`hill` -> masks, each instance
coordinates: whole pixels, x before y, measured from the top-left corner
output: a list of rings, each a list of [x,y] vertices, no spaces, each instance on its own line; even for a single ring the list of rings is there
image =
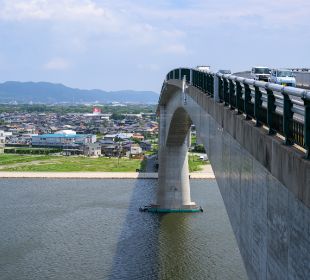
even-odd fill
[[[97,89],[85,90],[75,88],[71,88],[64,85],[45,82],[23,82],[9,81],[0,84],[0,103],[9,103],[14,102],[23,103],[27,103],[31,102],[36,103],[91,103],[95,102],[106,103],[116,102],[129,103],[154,104],[158,102],[159,95],[157,93],[150,91],[135,91],[131,90],[111,91],[110,92]]]

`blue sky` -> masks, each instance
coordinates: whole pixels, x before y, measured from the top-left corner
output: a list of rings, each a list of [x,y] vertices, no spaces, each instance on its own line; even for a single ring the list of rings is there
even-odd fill
[[[114,1],[96,0],[0,0],[0,81],[14,80],[23,81],[47,81],[65,84],[69,86],[88,89],[97,88],[108,90],[130,89],[159,91],[165,75],[169,70],[180,66],[193,67],[197,65],[211,65],[212,70],[229,69],[236,71],[249,69],[252,65],[264,65],[272,67],[310,67],[310,0],[280,0],[276,1],[264,0],[195,0],[190,1],[180,0],[144,0],[120,0]]]

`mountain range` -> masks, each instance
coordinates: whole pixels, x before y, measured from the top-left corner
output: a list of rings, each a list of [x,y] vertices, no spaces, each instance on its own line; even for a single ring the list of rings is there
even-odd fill
[[[109,91],[105,91],[98,89],[86,90],[68,87],[62,84],[57,84],[46,82],[25,82],[7,81],[9,82],[0,83],[0,103],[10,103],[14,102],[21,103],[48,103],[46,104],[55,103],[92,103],[96,102],[103,103],[108,103],[115,102],[126,103],[157,104],[159,96],[158,93],[150,91],[137,91],[131,90]]]

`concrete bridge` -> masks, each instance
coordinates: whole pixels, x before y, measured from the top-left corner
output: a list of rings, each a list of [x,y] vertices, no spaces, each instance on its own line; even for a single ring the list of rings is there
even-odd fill
[[[187,154],[189,144],[191,123],[196,126],[197,135],[207,151],[213,169],[250,279],[310,279],[310,144],[310,92],[305,90],[256,81],[239,77],[203,72],[196,69],[181,68],[172,70],[167,76],[162,88],[158,109],[160,120],[159,183],[157,202],[148,209],[157,212],[199,211],[199,207],[191,199],[188,171]]]

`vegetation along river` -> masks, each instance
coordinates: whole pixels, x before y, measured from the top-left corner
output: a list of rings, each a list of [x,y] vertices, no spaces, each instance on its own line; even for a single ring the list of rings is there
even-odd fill
[[[238,248],[215,180],[191,180],[192,199],[204,208],[204,213],[182,214],[178,213],[162,215],[138,212],[138,208],[155,200],[157,180],[100,180],[72,179],[68,180],[54,179],[1,179],[0,184],[0,279],[34,279],[76,279],[185,279],[230,279],[247,279],[246,274]]]

